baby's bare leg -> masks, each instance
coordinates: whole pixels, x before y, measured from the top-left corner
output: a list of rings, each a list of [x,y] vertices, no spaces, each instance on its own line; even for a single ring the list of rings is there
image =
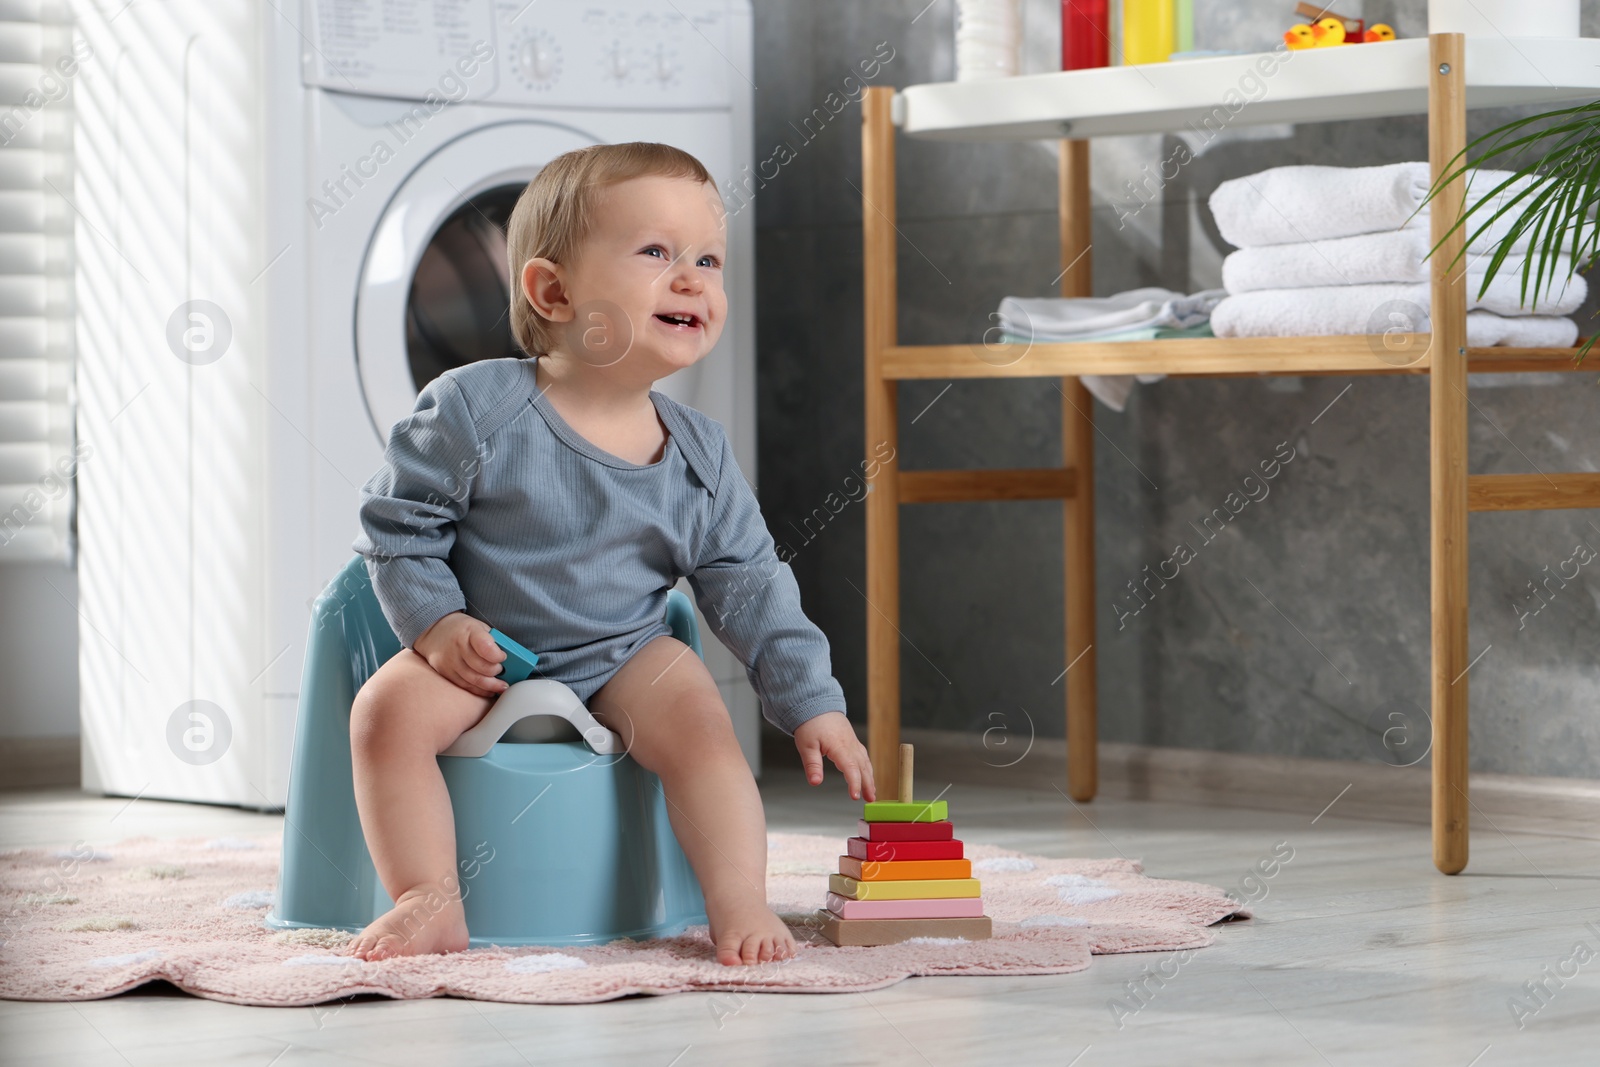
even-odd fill
[[[463,950],[469,945],[456,871],[456,846],[451,802],[435,757],[484,716],[493,701],[469,693],[434,671],[424,658],[404,648],[377,671],[357,694],[351,710],[351,741],[355,795],[365,840],[378,874],[396,907],[373,922],[350,945],[347,951],[364,959]]]
[[[714,682],[700,659],[685,644],[665,635],[648,643],[591,698],[588,709],[605,725],[621,735],[632,757],[661,778],[674,831],[701,883],[718,960],[725,965],[750,964],[791,956],[795,950],[794,937],[765,903],[766,831],[761,799]]]

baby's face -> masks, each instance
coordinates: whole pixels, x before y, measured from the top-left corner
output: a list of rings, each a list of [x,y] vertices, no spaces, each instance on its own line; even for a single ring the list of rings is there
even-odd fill
[[[608,188],[598,199],[596,221],[572,263],[567,278],[568,296],[577,315],[567,330],[569,351],[592,363],[615,342],[593,331],[624,330],[626,354],[615,361],[619,373],[647,375],[652,381],[698,361],[711,351],[721,332],[727,308],[722,272],[726,251],[726,222],[722,204],[713,186],[695,181],[651,176],[625,181]],[[628,326],[610,321],[620,309]]]

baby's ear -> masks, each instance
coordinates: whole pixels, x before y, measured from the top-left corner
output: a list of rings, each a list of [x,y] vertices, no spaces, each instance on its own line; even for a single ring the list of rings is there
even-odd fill
[[[574,312],[565,287],[565,273],[560,265],[545,257],[530,259],[522,268],[521,279],[524,294],[532,307],[541,317],[554,322],[566,322],[573,318]]]

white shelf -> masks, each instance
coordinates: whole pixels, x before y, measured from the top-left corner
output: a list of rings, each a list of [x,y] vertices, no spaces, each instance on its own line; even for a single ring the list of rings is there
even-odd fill
[[[1095,137],[1191,129],[1202,134],[1228,126],[1324,121],[1427,113],[1428,39],[1414,38],[1390,42],[1058,72],[981,81],[922,84],[902,89],[895,98],[895,122],[907,135],[949,141],[992,141]],[[1475,38],[1464,42],[1468,108],[1575,102],[1600,97],[1600,38]]]

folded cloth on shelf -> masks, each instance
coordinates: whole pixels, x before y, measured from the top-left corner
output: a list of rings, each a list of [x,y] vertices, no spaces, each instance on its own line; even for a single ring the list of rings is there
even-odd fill
[[[1193,327],[1141,327],[1073,337],[1066,341],[1047,343],[1069,343],[1133,341],[1213,337],[1209,318]],[[1025,344],[1035,340],[1046,340],[1007,333],[1003,333],[1002,343]],[[1156,375],[1152,380],[1158,380],[1166,375]]]
[[[1148,287],[1099,298],[1004,298],[998,314],[1005,341],[1014,343],[1154,340],[1181,337],[1213,336],[1208,324],[1210,312],[1227,294],[1220,288],[1187,295],[1158,287]],[[1147,384],[1162,380],[1163,374],[1145,375],[1084,375],[1081,379],[1086,388],[1107,407],[1122,413],[1135,381]]]
[[[1382,333],[1390,330],[1430,333],[1427,285],[1354,285],[1311,288],[1258,290],[1230,296],[1214,308],[1211,323],[1217,337],[1299,336]],[[1488,310],[1470,310],[1466,316],[1468,343],[1473,346],[1568,347],[1576,343],[1578,326],[1571,318],[1551,315],[1502,316]]]
[[[1430,262],[1426,257],[1433,244],[1426,229],[1408,228],[1318,241],[1240,248],[1224,258],[1222,269],[1224,288],[1231,294],[1256,290],[1338,285],[1429,281]],[[1537,307],[1532,307],[1533,279],[1530,275],[1530,312],[1566,315],[1580,306],[1588,293],[1585,278],[1573,274],[1571,255],[1557,255],[1555,277],[1546,276]],[[1469,247],[1466,259],[1469,293],[1476,294],[1488,263],[1487,249]],[[1525,256],[1507,256],[1496,273],[1496,282],[1506,278],[1514,282],[1510,292],[1520,293]],[[1546,309],[1553,298],[1563,306]],[[1536,258],[1532,270],[1540,269]]]
[[[1429,209],[1418,211],[1431,185],[1429,163],[1417,161],[1373,167],[1282,166],[1220,183],[1208,200],[1221,237],[1237,247],[1316,241],[1428,224]],[[1512,175],[1508,170],[1468,170],[1467,203],[1475,203]],[[1478,243],[1504,235],[1524,204],[1516,205],[1487,230]],[[1497,209],[1480,209],[1468,218],[1466,226],[1470,237]],[[1497,204],[1539,179],[1523,179],[1496,197]]]
[[[1222,289],[1208,290],[1188,295],[1157,287],[1145,287],[1105,297],[1065,298],[1003,298],[999,310],[999,323],[1004,333],[1017,337],[1049,342],[1093,339],[1093,336],[1140,328],[1189,328],[1205,322],[1212,308],[1227,294]]]
[[[1297,291],[1353,286],[1383,293],[1379,301],[1408,300],[1426,303],[1430,284],[1424,279],[1415,281],[1385,278],[1384,274],[1399,273],[1400,263],[1380,264],[1376,258],[1353,262],[1322,258],[1320,252],[1332,246],[1362,238],[1348,238],[1314,244],[1238,250],[1224,260],[1224,278],[1229,281],[1228,292],[1233,295],[1264,290]],[[1501,268],[1482,293],[1484,274],[1474,272],[1469,264],[1466,280],[1468,309],[1484,309],[1503,315],[1543,314],[1564,316],[1579,309],[1587,295],[1587,283],[1581,276],[1569,275],[1555,279],[1545,278],[1543,291],[1535,295],[1535,287],[1530,277],[1527,302],[1523,301],[1520,271]],[[1235,262],[1233,257],[1297,248],[1303,255],[1266,255]]]

